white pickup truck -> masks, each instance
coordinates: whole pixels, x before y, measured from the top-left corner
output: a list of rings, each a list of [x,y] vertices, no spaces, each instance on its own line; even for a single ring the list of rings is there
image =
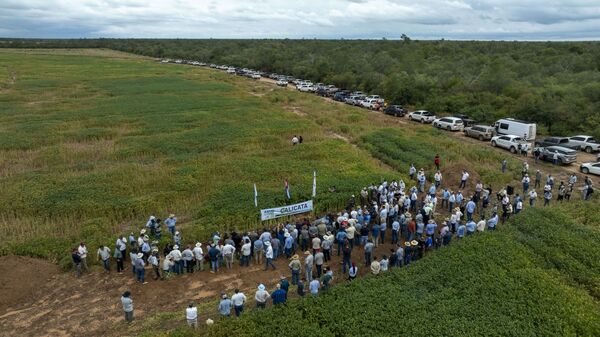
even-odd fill
[[[580,146],[579,147],[579,149],[583,150],[589,153],[596,152],[600,151],[600,143],[597,142],[593,137],[584,135],[578,135],[569,138],[569,143]]]
[[[492,137],[491,142],[492,147],[500,147],[508,150],[514,153],[518,153],[520,147],[521,152],[528,151],[532,149],[532,144],[525,141],[520,137],[515,135],[503,135],[499,136]]]

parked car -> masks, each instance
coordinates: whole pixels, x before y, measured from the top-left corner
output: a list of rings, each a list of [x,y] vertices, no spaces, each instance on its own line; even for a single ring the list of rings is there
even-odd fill
[[[407,112],[408,111],[401,106],[399,105],[391,105],[384,109],[384,114],[391,115],[398,117],[403,117]]]
[[[549,137],[544,139],[535,141],[535,147],[559,146],[575,150],[579,150],[580,146],[572,143],[571,144],[569,138],[565,137]]]
[[[315,90],[315,89],[312,85],[306,84],[300,84],[297,88],[298,91],[305,92],[314,92]]]
[[[287,80],[281,80],[281,79],[276,82],[277,87],[278,86],[285,87],[287,87],[288,84]]]
[[[432,123],[436,118],[436,116],[432,113],[428,111],[424,110],[418,110],[408,114],[409,119],[414,121],[418,121],[422,123]]]
[[[381,107],[384,103],[384,99],[378,95],[368,95],[370,96],[366,96],[365,100],[376,100],[379,104]]]
[[[597,163],[584,163],[580,165],[580,171],[585,174],[589,174],[600,175],[600,162],[595,162]]]
[[[438,128],[440,129],[444,129],[450,131],[460,131],[464,129],[464,125],[462,119],[455,117],[443,117],[441,118],[435,119],[432,124],[433,126]]]
[[[523,151],[529,151],[531,148],[531,143],[524,141],[521,137],[514,135],[502,135],[500,136],[495,136],[491,138],[491,145],[494,147],[500,147],[508,150],[513,153],[518,153],[519,148]]]
[[[371,99],[365,98],[365,99],[359,102],[359,105],[365,108],[373,110],[377,110],[380,108],[380,104],[378,99]]]
[[[491,140],[491,138],[495,135],[495,131],[493,127],[489,126],[481,125],[472,125],[474,126],[466,127],[464,129],[464,134],[467,136],[479,139],[480,141],[487,140]]]
[[[576,162],[577,158],[577,151],[573,149],[560,146],[550,146],[546,147],[538,147],[535,149],[540,151],[540,156],[539,158],[543,160],[552,162],[556,152],[558,159],[558,164],[564,165],[565,164],[570,164]]]
[[[468,116],[469,115],[461,114],[456,114],[451,117],[453,117],[460,118],[463,122],[464,127],[474,126],[472,125],[474,125],[476,121]]]
[[[326,88],[326,95],[327,97],[331,97],[337,92],[341,90],[333,85],[328,85]]]
[[[333,96],[333,98],[335,101],[344,102],[348,96],[349,92],[346,90],[339,90],[341,91],[337,91]]]
[[[578,136],[569,137],[569,143],[576,145],[579,145],[579,149],[582,150],[586,151],[588,153],[596,152],[600,151],[600,143],[597,142],[594,137],[583,135],[576,135]]]
[[[261,75],[257,73],[255,73],[251,75],[251,78],[254,79],[260,79],[261,77]]]
[[[359,105],[360,103],[364,98],[364,96],[358,95],[352,95],[348,97],[347,97],[345,101],[347,104],[354,105]]]

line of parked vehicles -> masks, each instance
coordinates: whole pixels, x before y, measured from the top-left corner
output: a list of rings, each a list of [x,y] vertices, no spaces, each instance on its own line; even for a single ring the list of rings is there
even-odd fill
[[[538,159],[554,162],[563,165],[571,164],[577,161],[577,151],[581,150],[590,153],[600,152],[600,143],[591,136],[585,135],[578,135],[571,137],[548,137],[540,140],[536,139],[537,124],[511,118],[500,119],[492,125],[477,124],[475,120],[464,114],[458,114],[451,116],[438,117],[432,112],[425,110],[418,110],[410,112],[401,105],[387,104],[383,98],[378,95],[368,95],[360,91],[352,91],[338,88],[334,85],[329,85],[296,78],[290,76],[222,65],[212,64],[196,61],[162,59],[160,63],[186,64],[196,66],[204,66],[224,71],[228,73],[255,79],[265,77],[274,80],[277,86],[286,87],[292,84],[298,91],[312,93],[351,105],[382,112],[388,115],[398,117],[406,117],[412,121],[430,125],[441,130],[454,131],[462,131],[465,136],[475,138],[481,141],[489,141],[491,146],[505,149],[515,154],[538,154]],[[600,175],[600,154],[597,155],[597,162],[580,164],[580,171],[586,174],[590,173]]]

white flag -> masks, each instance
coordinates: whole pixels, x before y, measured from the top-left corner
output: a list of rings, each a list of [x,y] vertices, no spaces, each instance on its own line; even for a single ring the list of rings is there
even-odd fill
[[[312,197],[314,198],[316,195],[316,169],[313,173],[313,182]]]
[[[256,184],[254,184],[254,201],[255,207],[259,206],[257,204],[257,198],[258,196]]]

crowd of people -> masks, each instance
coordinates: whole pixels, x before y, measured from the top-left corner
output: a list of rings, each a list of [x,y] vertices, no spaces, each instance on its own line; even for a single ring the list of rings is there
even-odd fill
[[[464,169],[460,174],[460,181],[446,183],[440,169],[440,159],[438,155],[433,160],[437,170],[429,181],[424,169],[417,170],[414,165],[410,165],[408,183],[401,180],[384,181],[362,188],[357,199],[353,194],[344,210],[310,221],[306,218],[298,221],[281,223],[273,227],[239,233],[214,233],[207,243],[184,240],[176,227],[177,219],[173,213],[164,221],[172,241],[161,248],[159,244],[162,234],[162,220],[152,215],[138,234],[118,237],[112,250],[107,246],[98,246],[97,255],[107,273],[111,272],[111,260],[115,260],[117,273],[123,273],[126,260],[131,264],[131,272],[139,283],[147,284],[146,271],[151,272],[154,280],[164,280],[177,275],[202,271],[206,268],[212,273],[218,273],[223,269],[232,269],[234,264],[247,269],[252,263],[266,270],[279,268],[272,262],[285,258],[291,281],[284,275],[270,294],[263,284],[258,285],[254,298],[257,308],[265,308],[269,300],[275,305],[285,304],[291,283],[299,296],[317,296],[331,286],[334,276],[331,260],[334,255],[341,256],[339,279],[354,280],[362,266],[373,275],[387,272],[391,268],[406,267],[422,258],[428,251],[449,245],[454,240],[459,240],[486,230],[492,230],[525,207],[535,207],[538,196],[536,190],[543,187],[544,206],[549,206],[556,191],[558,202],[569,201],[578,179],[575,174],[570,175],[567,182],[560,181],[557,188],[551,173],[544,178],[538,169],[530,178],[529,165],[524,161],[521,173],[521,194],[512,186],[501,187],[494,197],[491,185],[484,186],[480,181],[470,181],[470,174]],[[243,313],[247,297],[237,289],[232,296],[222,293],[217,312],[224,317],[230,317],[232,309],[237,317]],[[72,253],[78,276],[87,271],[87,248],[83,242]],[[126,320],[133,320],[133,306],[129,292],[122,297]],[[186,317],[190,326],[197,327],[197,311],[192,303],[186,310]],[[582,188],[582,199],[588,200],[593,192],[592,181],[586,176]],[[506,171],[506,162],[502,161],[502,171]],[[456,182],[456,191],[449,186]],[[378,249],[388,243],[387,249]]]

